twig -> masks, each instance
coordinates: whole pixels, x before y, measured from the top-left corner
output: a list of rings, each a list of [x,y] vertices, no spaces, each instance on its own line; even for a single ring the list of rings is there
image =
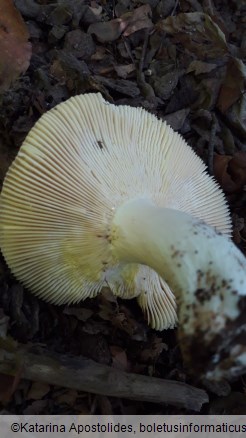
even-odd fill
[[[175,13],[179,3],[179,0],[176,0],[174,7],[171,13],[171,15],[172,17]]]
[[[136,67],[136,63],[132,55],[132,53],[127,40],[123,35],[122,37],[123,41],[126,51],[128,55],[131,60],[132,64],[134,64]]]
[[[146,29],[145,32],[144,36],[144,40],[140,59],[139,64],[137,62],[133,57],[130,47],[127,40],[123,37],[123,41],[127,52],[132,62],[135,66],[136,70],[136,75],[137,83],[144,96],[146,99],[150,99],[155,97],[155,94],[153,89],[151,85],[147,83],[145,79],[145,75],[143,71],[144,62],[149,39],[149,29]]]
[[[147,45],[148,47],[149,35],[149,29],[145,29],[144,38],[143,46],[142,48],[141,57],[139,63],[139,72],[141,73],[143,72],[143,68],[146,55]]]
[[[39,348],[32,352],[27,350],[26,346],[19,346],[13,349],[3,347],[0,351],[0,372],[9,375],[16,375],[21,370],[21,377],[30,380],[44,382],[53,385],[57,385],[97,394],[151,402],[156,403],[164,403],[196,411],[200,411],[203,404],[208,402],[208,396],[205,391],[191,386],[184,383],[128,373],[115,369],[109,366],[97,363],[89,359],[82,357],[73,357],[49,352],[43,349]]]
[[[139,64],[137,71],[137,83],[143,94],[146,99],[150,99],[155,97],[155,94],[153,89],[151,85],[147,83],[145,79],[145,75],[143,71],[144,63],[146,55],[147,45],[148,47],[149,35],[149,29],[145,29],[144,40],[140,59]]]

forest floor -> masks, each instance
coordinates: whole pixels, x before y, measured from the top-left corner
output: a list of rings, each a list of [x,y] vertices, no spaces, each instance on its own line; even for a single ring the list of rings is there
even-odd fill
[[[6,89],[0,96],[0,184],[28,132],[43,113],[73,95],[90,92],[99,92],[112,103],[141,106],[164,120],[180,133],[207,165],[209,173],[215,177],[225,192],[232,216],[234,241],[246,255],[246,113],[245,88],[246,70],[243,61],[246,55],[245,8],[243,1],[203,0],[121,0],[117,1],[83,0],[15,0],[16,7],[21,13],[29,32],[32,51],[29,68],[12,84],[2,84]],[[114,297],[107,290],[100,296],[71,307],[50,305],[35,297],[16,281],[1,257],[0,262],[0,335],[7,335],[18,344],[33,346],[43,346],[50,351],[67,356],[83,356],[118,370],[186,383],[205,390],[209,396],[209,403],[204,404],[199,413],[224,414],[246,414],[246,380],[241,378],[231,383],[224,382],[211,388],[187,373],[183,365],[175,330],[158,332],[149,328],[135,300],[125,301]],[[21,370],[16,378],[0,374],[0,404],[4,413],[47,414],[84,414],[88,413],[109,414],[167,414],[194,413],[193,409],[165,404],[99,395],[22,378]]]

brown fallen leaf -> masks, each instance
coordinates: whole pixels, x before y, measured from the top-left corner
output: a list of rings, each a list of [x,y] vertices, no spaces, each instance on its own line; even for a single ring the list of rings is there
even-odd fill
[[[224,21],[221,15],[215,5],[213,0],[203,0],[203,2],[202,7],[204,12],[210,16],[213,21],[217,24],[225,35],[227,37],[229,37],[230,31]],[[225,17],[227,18],[227,24],[228,22],[229,17]],[[232,19],[234,18],[232,17],[231,17]]]
[[[18,10],[16,9],[12,0],[0,0],[0,51],[1,55],[0,60],[0,93],[8,89],[13,81],[17,79],[20,74],[25,72],[28,68],[31,56],[31,43],[28,42],[29,34],[26,26]]]
[[[156,96],[157,96],[164,100],[168,100],[173,92],[177,86],[180,77],[182,77],[184,73],[184,70],[177,70],[179,69],[172,71],[168,72],[161,76],[156,76],[156,77],[153,81],[153,88],[155,92]]]
[[[234,133],[242,138],[242,139],[245,144],[246,132],[246,97],[245,93],[241,95],[241,96],[227,111],[225,114],[228,126],[233,127]]]
[[[76,58],[81,59],[87,60],[88,59],[94,54],[96,50],[96,46],[91,36],[79,29],[75,29],[66,33],[64,44],[64,50],[68,51],[68,52],[73,54]]]
[[[88,31],[89,34],[94,34],[99,42],[109,42],[114,41],[119,38],[120,35],[128,36],[135,32],[139,30],[153,27],[153,24],[151,20],[151,10],[150,6],[146,4],[139,7],[130,12],[125,13],[119,18],[114,19],[107,22],[94,23],[89,26]]]
[[[223,82],[221,87],[217,105],[221,112],[224,113],[239,99],[244,91],[246,82],[246,67],[240,59],[235,58],[231,58],[228,63],[227,66],[226,76]]]
[[[9,320],[10,318],[6,315],[5,314],[2,308],[0,308],[0,337],[5,338],[7,335],[8,328],[9,324]]]
[[[164,31],[174,36],[175,41],[180,42],[189,51],[197,56],[200,60],[213,59],[217,59],[218,57],[222,57],[228,54],[228,49],[226,40],[224,34],[215,22],[210,17],[210,16],[201,12],[191,12],[189,13],[181,13],[175,16],[169,16],[164,20],[160,21],[156,24],[157,29]]]
[[[102,12],[102,6],[97,3],[98,2],[92,0],[90,3],[91,3],[91,7],[90,5],[89,8],[95,16],[100,16]]]
[[[43,398],[50,390],[50,385],[47,384],[42,382],[35,382],[33,383],[32,384],[30,390],[29,390],[26,398],[28,399],[26,400],[39,400]]]
[[[43,413],[44,413],[45,409],[46,409],[49,402],[48,398],[43,400],[36,400],[31,403],[28,407],[23,410],[23,414],[26,415],[39,415]]]
[[[218,67],[216,66],[218,65],[211,63],[209,63],[197,60],[195,60],[191,62],[187,70],[187,73],[194,72],[195,75],[198,75],[208,73]]]
[[[125,29],[123,33],[124,36],[128,36],[139,30],[153,27],[153,24],[151,20],[152,15],[152,11],[150,5],[146,4],[139,7],[128,13],[122,15],[121,18],[121,25],[125,25]]]
[[[228,171],[230,174],[234,182],[242,189],[245,184],[246,186],[246,152],[240,151],[236,152],[231,161],[229,162],[228,167]]]
[[[193,108],[197,109],[201,108],[209,111],[213,110],[214,107],[217,101],[220,88],[221,80],[216,76],[213,77],[207,77],[201,80],[198,87],[199,93],[199,97],[195,103],[193,104]]]
[[[63,311],[64,314],[69,315],[75,316],[78,320],[80,320],[84,322],[88,320],[93,314],[94,312],[90,309],[85,308],[81,307],[82,308],[70,307],[66,307]]]
[[[228,165],[232,157],[227,155],[219,155],[215,154],[214,159],[214,174],[216,179],[217,179],[221,186],[223,190],[227,193],[231,193],[235,192],[237,188],[236,184],[232,181],[231,177],[228,173]]]
[[[182,109],[177,111],[166,115],[163,118],[167,123],[169,125],[176,131],[181,130],[190,111],[190,109],[188,108],[184,108]]]
[[[140,323],[134,318],[133,318],[129,309],[122,305],[120,309],[120,312],[112,318],[112,325],[116,328],[123,331],[124,332],[133,339],[137,341],[145,341],[146,339],[146,326]]]
[[[113,367],[126,371],[129,371],[129,366],[126,352],[121,347],[114,345],[112,346],[110,346],[110,350],[112,357],[112,363]]]
[[[168,349],[168,348],[166,344],[162,342],[162,338],[156,336],[155,335],[147,347],[142,350],[141,355],[141,361],[145,363],[155,363],[158,359],[163,350],[164,351]]]
[[[225,192],[230,193],[235,193],[242,190],[246,182],[246,152],[237,152],[234,156],[224,155],[225,156],[215,154],[214,159],[214,174],[216,178],[222,187]]]
[[[54,397],[58,405],[59,404],[67,404],[71,406],[74,406],[75,403],[77,398],[78,398],[78,393],[76,390],[72,389],[62,389],[62,393],[60,393]]]
[[[126,79],[130,73],[132,73],[136,68],[134,64],[129,64],[125,65],[115,65],[114,68],[118,76],[124,79]]]
[[[120,26],[120,19],[115,19],[107,22],[92,23],[89,27],[88,30],[88,34],[94,34],[97,39],[101,43],[114,41],[119,38],[123,30]]]
[[[15,376],[11,376],[4,374],[0,373],[0,403],[4,404],[10,401],[12,397],[12,396],[16,390],[21,378],[21,373],[19,373]]]
[[[135,82],[130,80],[124,79],[112,79],[104,77],[100,75],[94,75],[94,79],[103,85],[110,90],[113,90],[117,92],[133,98],[135,98],[140,95],[140,90]]]
[[[246,223],[246,220],[242,217],[240,217],[235,213],[232,214],[233,226],[233,241],[238,245],[240,245],[242,240],[242,235],[244,231]]]

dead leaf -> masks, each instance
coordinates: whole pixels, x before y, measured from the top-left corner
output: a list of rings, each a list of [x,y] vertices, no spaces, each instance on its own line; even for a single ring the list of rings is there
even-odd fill
[[[8,147],[7,147],[6,143],[3,138],[1,139],[0,140],[0,181],[2,182],[11,163],[14,159],[15,157],[15,153]],[[1,91],[1,84],[0,86],[0,93]],[[0,64],[0,68],[1,70],[1,66]],[[0,76],[1,78],[1,74],[0,72]]]
[[[226,37],[229,37],[229,35],[232,30],[233,29],[228,29],[228,20],[230,20],[229,16],[225,17],[227,18],[227,23],[224,22],[219,12],[215,6],[213,0],[203,0],[203,2],[202,7],[204,12],[210,16],[213,21],[217,24],[224,33]],[[233,16],[231,18],[232,19],[230,22],[232,25],[231,21],[233,21]],[[223,13],[223,8],[222,11]]]
[[[88,30],[88,34],[94,34],[97,39],[101,43],[114,41],[117,40],[123,31],[123,29],[121,29],[120,23],[120,19],[115,19],[107,22],[92,23],[89,27]]]
[[[10,319],[9,317],[5,315],[3,309],[0,308],[0,336],[1,338],[5,338],[7,335],[9,319]]]
[[[87,321],[86,322],[83,326],[83,332],[90,335],[95,335],[100,334],[109,335],[110,331],[110,327],[109,326],[106,322],[94,320],[95,319],[91,319]]]
[[[97,83],[102,83],[103,85],[109,89],[125,95],[134,98],[140,95],[140,90],[135,82],[125,79],[112,79],[104,77],[100,75],[94,75],[94,79],[95,79],[99,82]]]
[[[223,156],[215,154],[214,161],[214,174],[216,178],[219,182],[225,192],[230,193],[235,193],[243,189],[244,185],[246,185],[246,152],[237,152],[233,157],[226,155]]]
[[[146,326],[140,324],[132,315],[130,311],[126,306],[122,305],[121,305],[119,313],[112,317],[112,325],[128,334],[131,338],[132,339],[134,339],[138,341],[145,341],[146,339]]]
[[[79,29],[75,29],[67,33],[65,37],[64,45],[64,49],[75,56],[76,58],[81,59],[86,59],[84,60],[90,59],[91,56],[95,53],[96,49],[96,47],[91,35],[86,34],[88,33],[83,32]]]
[[[96,398],[96,402],[97,406],[99,409],[100,415],[105,415],[110,416],[114,414],[114,410],[113,409],[114,403],[109,397],[101,395],[97,395]],[[95,412],[90,412],[90,414],[93,414]]]
[[[203,74],[208,73],[218,67],[217,66],[216,64],[215,64],[203,62],[203,61],[196,60],[191,62],[187,70],[187,73],[194,72],[195,75]]]
[[[97,2],[93,2],[92,0],[91,5],[90,7],[89,5],[89,8],[94,15],[99,17],[101,15],[103,7],[102,9],[102,6],[98,5]]]
[[[146,4],[139,7],[130,12],[125,13],[119,18],[114,19],[107,22],[94,23],[89,26],[88,31],[89,34],[94,34],[99,42],[108,42],[117,40],[121,34],[128,36],[135,32],[139,30],[153,27],[153,24],[151,20],[151,10],[150,6]]]
[[[100,61],[104,59],[106,57],[107,53],[106,47],[101,46],[97,46],[99,47],[96,47],[96,52],[91,56],[91,60],[96,61]]]
[[[228,173],[228,165],[230,161],[232,158],[231,156],[223,155],[219,155],[215,154],[214,159],[214,174],[216,179],[217,179],[221,186],[224,191],[228,193],[232,193],[236,191],[237,187],[235,183],[232,181],[231,177]]]
[[[72,406],[75,404],[76,400],[78,397],[78,393],[76,390],[72,389],[67,389],[69,390],[65,390],[60,394],[59,394],[55,397],[54,397],[56,401],[58,404],[62,404],[64,403],[69,405]]]
[[[199,97],[195,103],[194,102],[193,108],[201,108],[207,110],[212,110],[214,107],[217,101],[220,88],[220,79],[217,77],[208,77],[201,80],[198,87],[197,85],[197,88],[199,92]]]
[[[167,350],[168,348],[166,344],[162,342],[162,338],[157,337],[156,335],[151,341],[150,345],[146,348],[142,350],[141,355],[141,361],[145,363],[155,363],[158,359],[163,350]]]
[[[8,89],[13,81],[17,79],[20,74],[25,72],[28,68],[31,56],[31,45],[28,41],[29,35],[27,28],[18,10],[16,9],[12,0],[0,0],[0,51],[1,55],[0,60],[0,93]]]
[[[94,313],[92,310],[85,308],[80,308],[66,307],[63,312],[64,314],[69,315],[75,316],[78,320],[80,320],[84,322],[88,320],[93,314]]]
[[[165,74],[161,76],[156,76],[156,77],[153,82],[153,87],[156,95],[162,99],[165,100],[169,99],[173,91],[177,86],[180,77],[184,74],[184,70],[176,70],[174,71],[168,72]]]
[[[112,364],[114,368],[120,369],[124,371],[129,371],[127,356],[126,352],[121,347],[113,345],[114,346],[110,346],[110,350],[112,357]]]
[[[28,407],[24,409],[23,414],[28,415],[38,415],[42,413],[43,413],[49,402],[47,399],[43,399],[45,400],[36,400],[32,403]]]
[[[184,108],[180,110],[169,114],[164,116],[163,118],[167,123],[169,125],[176,131],[181,130],[190,111],[190,109],[188,108]]]
[[[163,1],[158,1],[157,3],[156,10],[156,14],[161,17],[166,17],[172,14],[175,10],[178,5],[177,4],[176,0],[167,0]]]
[[[122,15],[121,18],[121,26],[122,26],[126,27],[123,33],[124,36],[128,36],[137,31],[142,29],[151,28],[153,27],[153,24],[151,20],[152,12],[151,8],[149,4],[145,4],[135,9],[131,12]]]
[[[238,151],[240,152],[236,152],[232,159],[229,163],[228,167],[228,171],[230,174],[234,182],[242,189],[245,184],[246,186],[246,152]]]
[[[243,93],[240,98],[228,109],[226,113],[227,125],[234,128],[234,132],[243,139],[243,140],[245,144],[246,132],[246,97]]]
[[[233,241],[238,245],[241,243],[242,239],[241,231],[242,233],[245,227],[245,220],[243,217],[239,217],[235,212],[232,216],[233,222]]]
[[[0,402],[2,403],[6,403],[10,401],[12,396],[16,390],[18,385],[20,381],[21,376],[20,378],[21,373],[19,371],[15,376],[11,376],[4,374],[0,373]]]
[[[134,64],[129,64],[127,65],[115,65],[114,68],[120,78],[126,79],[129,74],[133,72],[136,68]]]
[[[239,59],[235,58],[231,58],[228,63],[227,66],[226,76],[222,84],[218,100],[217,105],[221,112],[224,113],[239,99],[244,91],[245,87],[246,75],[246,67],[243,62]]]
[[[27,395],[27,400],[39,400],[43,398],[50,390],[50,385],[47,384],[42,382],[35,382],[33,383],[32,383],[31,387]]]
[[[119,310],[119,308],[117,298],[111,291],[110,289],[106,288],[104,288],[98,298],[99,304],[99,310],[98,314],[103,320],[107,321],[111,321],[114,316],[118,314]]]
[[[224,34],[218,26],[208,15],[201,12],[191,12],[189,13],[182,13],[175,16],[171,16],[157,23],[157,28],[174,36],[176,41],[181,42],[187,50],[196,55],[198,59],[205,60],[210,58],[215,59],[222,57],[228,54],[228,49],[226,40]]]
[[[101,333],[97,335],[91,335],[87,333],[85,336],[81,329],[81,333],[80,354],[81,354],[96,361],[100,363],[106,364],[110,364],[111,362],[111,356],[108,343],[105,336],[104,337]]]

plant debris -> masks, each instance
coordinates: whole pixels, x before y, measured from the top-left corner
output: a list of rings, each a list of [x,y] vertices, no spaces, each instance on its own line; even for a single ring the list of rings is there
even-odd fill
[[[0,92],[7,90],[11,84],[20,74],[25,72],[28,68],[31,56],[31,45],[28,41],[29,35],[28,30],[18,10],[16,9],[12,0],[1,0],[0,7],[0,51],[1,55],[0,64]]]
[[[0,0],[0,103],[0,179],[1,183],[24,138],[41,115],[59,103],[78,93],[99,92],[110,102],[144,107],[179,131],[207,165],[225,192],[233,217],[233,240],[246,255],[246,126],[245,73],[246,38],[244,28],[245,5],[241,2],[220,0],[189,1],[131,0],[102,1],[58,0]],[[62,358],[68,366],[86,359],[95,366],[116,374],[120,385],[124,387],[125,378],[136,374],[141,379],[155,378],[165,386],[166,379],[173,381],[176,401],[186,384],[191,388],[189,403],[154,404],[147,400],[124,398],[125,390],[119,395],[106,392],[99,394],[68,386],[62,379],[56,382],[28,379],[28,366],[18,363],[15,377],[2,373],[0,377],[0,404],[3,412],[11,414],[113,414],[186,414],[195,412],[215,414],[246,413],[246,398],[244,379],[211,387],[205,382],[197,381],[197,375],[188,375],[183,365],[175,330],[156,332],[148,327],[136,303],[115,299],[107,288],[96,298],[71,307],[58,307],[45,303],[33,296],[14,279],[1,256],[0,261],[0,352],[26,348],[26,354],[38,361],[38,350],[44,347],[47,354]],[[195,394],[202,394],[202,401],[197,409]]]

